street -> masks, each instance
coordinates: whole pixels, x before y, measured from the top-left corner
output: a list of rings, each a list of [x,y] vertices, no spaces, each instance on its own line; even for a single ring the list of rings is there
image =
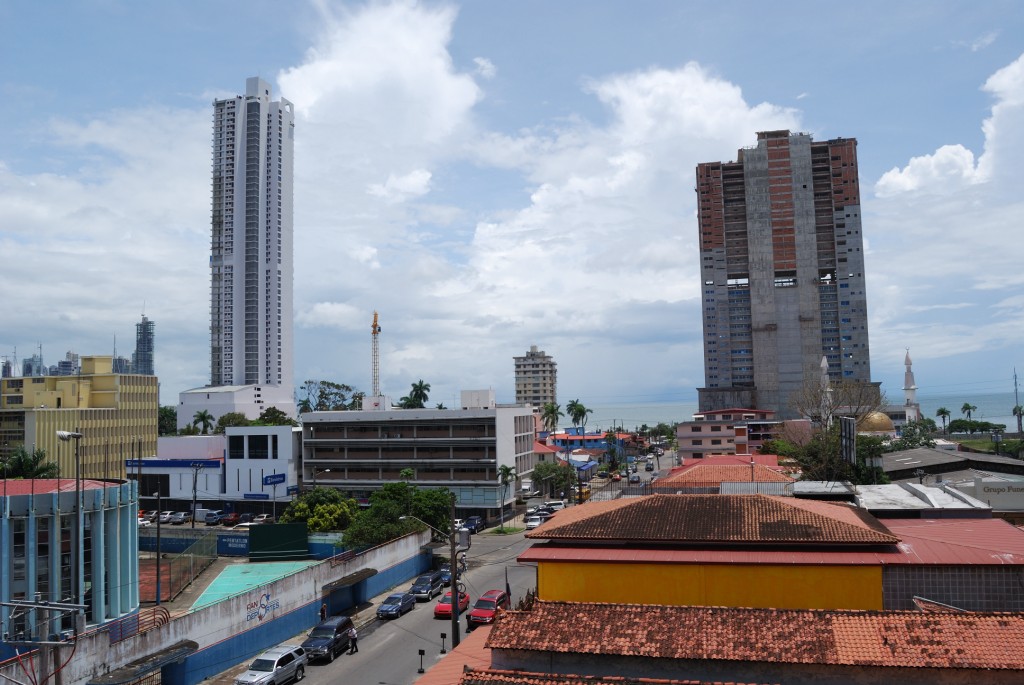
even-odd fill
[[[419,677],[420,657],[417,650],[424,649],[423,666],[426,670],[443,656],[441,634],[445,633],[444,647],[449,651],[451,647],[451,619],[434,619],[433,610],[436,598],[426,602],[418,602],[415,609],[398,619],[388,621],[374,620],[360,632],[357,654],[341,654],[333,663],[319,662],[310,664],[306,670],[307,682],[311,685],[327,685],[338,682],[344,682],[386,685],[410,685]],[[462,578],[472,604],[483,593],[490,589],[504,589],[506,567],[511,588],[513,608],[526,591],[536,588],[536,569],[532,566],[517,566],[515,559],[530,543],[525,540],[522,532],[508,535],[493,535],[489,531],[472,536],[472,545],[467,554],[469,570]],[[460,634],[465,635],[465,612],[460,619]],[[395,590],[407,589],[411,584],[411,580]],[[523,527],[520,519],[517,527]]]

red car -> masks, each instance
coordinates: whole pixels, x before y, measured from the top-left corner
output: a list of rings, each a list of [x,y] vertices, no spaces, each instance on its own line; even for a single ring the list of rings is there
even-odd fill
[[[467,617],[467,627],[471,629],[476,625],[490,624],[494,622],[498,609],[508,610],[510,606],[510,598],[504,590],[488,590],[477,601]]]
[[[235,512],[224,514],[220,522],[221,525],[227,527],[231,527],[236,525],[240,523],[241,515]]]
[[[434,614],[434,618],[451,618],[452,591],[448,591],[435,605]],[[458,602],[458,613],[462,613],[469,608],[469,598],[468,593],[460,592]]]

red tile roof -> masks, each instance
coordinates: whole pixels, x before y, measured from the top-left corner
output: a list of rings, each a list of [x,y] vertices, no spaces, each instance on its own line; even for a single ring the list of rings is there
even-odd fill
[[[1006,670],[1024,670],[1024,614],[998,613],[953,613],[830,611],[651,606],[537,601],[531,611],[508,611],[489,633],[486,646],[495,649],[690,660],[715,660],[904,668],[964,668]]]
[[[682,461],[683,468],[702,463],[707,464],[735,464],[748,465],[752,460],[756,463],[771,467],[778,467],[778,455],[754,453],[756,454],[738,455],[734,454],[712,455],[706,455],[700,458],[684,458]],[[680,471],[680,468],[674,468],[673,473]]]
[[[988,566],[1024,565],[1024,532],[1001,519],[947,519],[943,520],[883,519],[880,523],[902,540],[899,544],[869,549],[749,549],[746,545],[711,547],[681,543],[676,547],[635,545],[616,547],[603,546],[597,543],[591,546],[558,546],[554,544],[541,544],[530,547],[519,556],[519,562],[563,562],[713,564],[717,563],[790,565],[825,564],[851,565]],[[552,522],[577,508],[571,508],[551,518]]]
[[[598,677],[566,674],[538,673],[489,669],[484,671],[466,673],[460,681],[458,685],[743,685],[739,683],[730,683],[690,680],[639,678],[616,676]]]
[[[732,464],[697,463],[674,471],[658,481],[659,487],[675,485],[708,484],[720,484],[724,482],[778,482],[791,483],[795,480],[764,465],[748,463],[744,465]]]
[[[0,493],[9,496],[34,494],[39,495],[58,492],[75,492],[76,482],[74,477],[69,478],[64,477],[59,479],[16,479],[6,480],[0,479]],[[106,481],[81,478],[82,491],[118,486],[121,483],[114,481]]]
[[[565,509],[525,536],[532,539],[591,541],[596,544],[611,541],[648,542],[773,544],[817,545],[826,544],[859,545],[892,545],[900,540],[866,511],[841,503],[820,502],[762,495],[652,495],[647,497],[588,503]]]

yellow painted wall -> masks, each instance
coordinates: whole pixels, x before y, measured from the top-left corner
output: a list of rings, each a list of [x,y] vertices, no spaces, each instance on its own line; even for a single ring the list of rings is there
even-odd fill
[[[882,566],[827,566],[715,564],[632,564],[543,562],[538,565],[538,595],[542,600],[647,604],[805,609],[882,609]]]

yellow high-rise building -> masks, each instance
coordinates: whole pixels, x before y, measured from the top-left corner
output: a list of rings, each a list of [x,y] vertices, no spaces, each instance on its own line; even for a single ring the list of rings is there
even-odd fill
[[[112,356],[82,356],[81,371],[78,375],[4,378],[0,382],[0,458],[6,458],[22,444],[27,450],[44,449],[48,460],[60,464],[60,477],[75,477],[75,441],[61,442],[56,435],[59,430],[82,433],[79,442],[80,478],[126,478],[125,459],[155,455],[158,435],[159,388],[157,376],[114,373]]]

